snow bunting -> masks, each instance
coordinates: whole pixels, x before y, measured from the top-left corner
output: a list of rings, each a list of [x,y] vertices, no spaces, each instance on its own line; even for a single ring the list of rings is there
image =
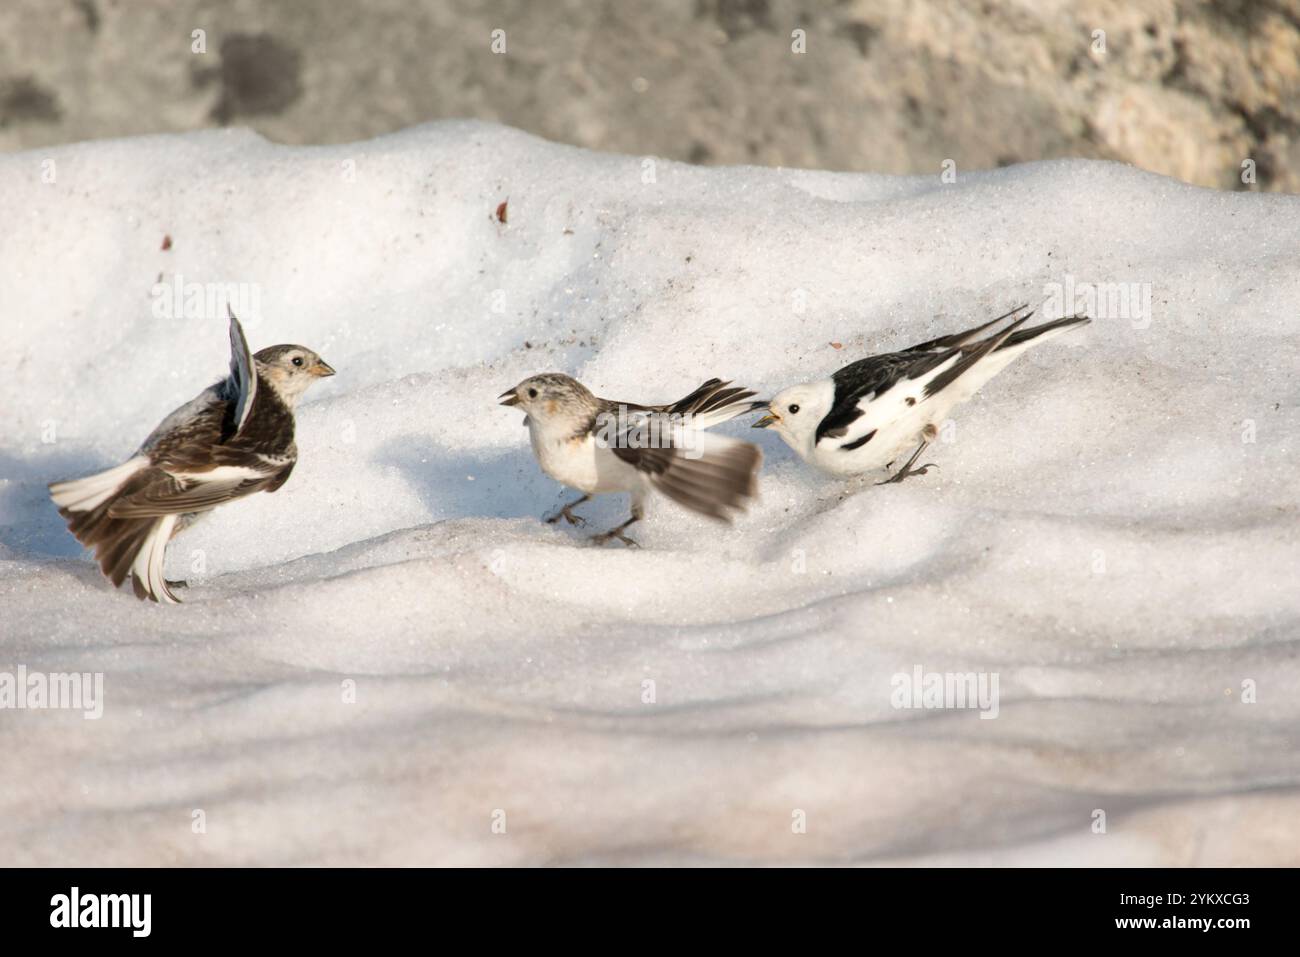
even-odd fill
[[[794,386],[778,393],[754,428],[772,427],[801,457],[822,470],[838,475],[853,475],[888,466],[911,444],[920,443],[905,465],[881,484],[901,481],[909,476],[925,474],[932,463],[912,468],[951,411],[1032,346],[1091,320],[1079,315],[1016,331],[1034,312],[1025,313],[995,334],[979,340],[979,334],[997,323],[1020,314],[1027,306],[1022,307],[967,331],[921,343],[901,351],[864,358],[833,373],[829,379]]]
[[[87,478],[51,484],[50,495],[78,541],[93,549],[103,574],[118,587],[130,572],[136,597],[166,603],[178,602],[170,586],[182,584],[163,579],[164,551],[171,537],[201,514],[229,501],[260,491],[275,492],[289,477],[297,460],[293,411],[299,398],[315,380],[335,373],[315,352],[297,345],[276,345],[251,354],[239,321],[230,316],[231,374],[167,416],[126,463]]]
[[[571,510],[596,494],[631,492],[631,518],[615,528],[591,538],[599,545],[616,538],[629,546],[637,545],[624,531],[643,517],[644,501],[653,488],[684,506],[721,521],[730,521],[730,509],[740,510],[756,492],[756,475],[762,456],[756,445],[726,437],[702,434],[703,430],[764,406],[762,402],[748,401],[756,394],[712,378],[675,404],[652,406],[601,399],[568,375],[552,373],[532,376],[501,395],[501,405],[520,407],[526,414],[532,448],[542,468],[550,477],[585,493],[544,520],[553,524],[562,518],[574,526],[586,523]]]

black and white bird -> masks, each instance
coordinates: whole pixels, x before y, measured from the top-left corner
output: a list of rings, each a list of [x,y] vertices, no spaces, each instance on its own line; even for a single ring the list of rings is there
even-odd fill
[[[530,377],[500,396],[502,405],[520,407],[526,414],[532,448],[545,474],[585,493],[544,520],[551,524],[563,519],[576,526],[586,522],[571,510],[597,494],[627,492],[631,494],[631,517],[616,528],[591,538],[600,545],[615,538],[630,546],[636,545],[625,530],[644,516],[644,502],[652,489],[663,493],[681,505],[725,522],[755,494],[762,452],[752,443],[704,433],[705,429],[765,406],[751,399],[755,393],[713,378],[674,404],[652,406],[601,399],[568,375],[549,373]]]
[[[50,485],[50,495],[80,543],[92,549],[103,573],[117,588],[130,573],[136,597],[163,603],[179,602],[170,588],[184,583],[168,582],[163,575],[165,548],[172,537],[199,515],[232,500],[261,491],[274,492],[287,481],[297,461],[293,412],[298,400],[312,383],[335,372],[314,351],[298,345],[276,345],[251,354],[240,323],[232,314],[229,329],[231,349],[230,375],[167,416],[126,463],[89,477]]]
[[[1091,320],[1083,316],[1064,318],[1023,329],[1018,328],[1034,314],[1022,306],[998,318],[964,332],[924,342],[901,351],[864,358],[833,373],[830,378],[784,389],[769,404],[768,413],[753,424],[755,428],[772,427],[804,460],[825,471],[837,475],[855,475],[889,466],[911,445],[920,443],[906,463],[881,485],[926,473],[933,463],[912,468],[951,411],[1031,347]],[[980,340],[982,332],[1007,319],[1014,319],[1000,331]]]

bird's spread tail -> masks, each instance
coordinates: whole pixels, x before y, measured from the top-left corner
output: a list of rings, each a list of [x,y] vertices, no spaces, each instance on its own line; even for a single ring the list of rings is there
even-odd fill
[[[740,387],[733,387],[730,382],[714,378],[707,381],[685,397],[669,405],[660,407],[661,411],[689,417],[690,429],[703,430],[764,407],[765,403],[752,400],[756,393]]]
[[[132,480],[149,465],[147,458],[138,457],[116,467],[81,479],[51,484],[49,493],[72,533],[80,543],[93,551],[101,571],[116,587],[121,585],[129,573],[133,575],[134,590],[138,597],[169,603],[177,602],[162,576],[162,561],[167,543],[173,533],[178,516],[123,518],[110,516],[110,508],[119,496],[128,493],[140,483]]]
[[[683,506],[715,519],[730,521],[732,511],[743,511],[748,501],[757,494],[757,474],[763,455],[756,445],[727,437],[692,431],[688,443],[680,446],[637,449],[615,448],[615,454],[646,474],[652,486]]]

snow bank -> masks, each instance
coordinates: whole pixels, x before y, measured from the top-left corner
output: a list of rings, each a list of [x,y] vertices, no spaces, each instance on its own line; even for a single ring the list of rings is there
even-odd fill
[[[1300,662],[1297,658],[1300,198],[1208,192],[1107,162],[1049,162],[958,176],[957,181],[740,168],[708,169],[561,147],[495,125],[441,123],[346,147],[284,148],[239,130],[94,143],[0,157],[0,409],[0,672],[103,672],[105,713],[0,709],[0,846],[9,864],[757,862],[1300,864]],[[494,397],[531,372],[566,370],[609,397],[662,402],[717,374],[769,393],[866,355],[975,324],[1018,304],[1091,292],[1095,323],[1029,354],[958,411],[927,477],[880,488],[815,475],[769,434],[725,426],[765,449],[761,502],[729,530],[658,500],[638,534],[642,551],[586,548],[579,533],[536,521],[569,494],[538,472],[517,414]],[[296,341],[318,350],[340,373],[314,389],[299,413],[300,465],[285,489],[220,510],[173,543],[167,572],[192,584],[180,608],[154,607],[109,591],[47,502],[44,484],[120,462],[167,412],[225,370],[225,307],[187,317],[166,302],[177,283],[237,284],[252,347]],[[998,676],[998,712],[894,708],[897,680],[916,670]],[[621,517],[626,502],[611,498],[585,508],[596,529]]]

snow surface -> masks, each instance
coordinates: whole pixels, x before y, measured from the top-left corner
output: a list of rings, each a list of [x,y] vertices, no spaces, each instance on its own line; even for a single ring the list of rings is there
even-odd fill
[[[97,722],[70,711],[0,711],[0,864],[728,863],[1300,864],[1299,461],[1300,198],[1200,190],[1116,164],[1062,160],[942,179],[692,166],[560,147],[498,126],[452,121],[353,145],[289,149],[240,130],[98,142],[0,157],[0,670],[104,672],[106,713]],[[816,475],[773,436],[731,422],[722,430],[762,444],[761,502],[729,529],[659,500],[637,533],[643,550],[586,547],[580,532],[537,521],[571,494],[538,472],[518,415],[495,396],[532,372],[567,371],[614,399],[669,401],[715,374],[770,393],[865,355],[967,327],[1045,293],[1068,275],[1074,283],[1149,282],[1151,321],[1109,317],[1031,352],[961,409],[928,477],[882,488]],[[318,350],[340,373],[312,390],[299,413],[300,464],[285,489],[224,508],[172,543],[168,576],[192,581],[181,607],[156,607],[110,591],[48,503],[44,484],[120,463],[166,413],[224,373],[228,360],[225,314],[158,319],[149,290],[179,274],[188,282],[257,283],[261,317],[245,316],[252,348],[294,341]],[[893,708],[891,676],[924,670],[999,674],[1000,714]],[[622,518],[625,498],[586,506],[596,530]]]

